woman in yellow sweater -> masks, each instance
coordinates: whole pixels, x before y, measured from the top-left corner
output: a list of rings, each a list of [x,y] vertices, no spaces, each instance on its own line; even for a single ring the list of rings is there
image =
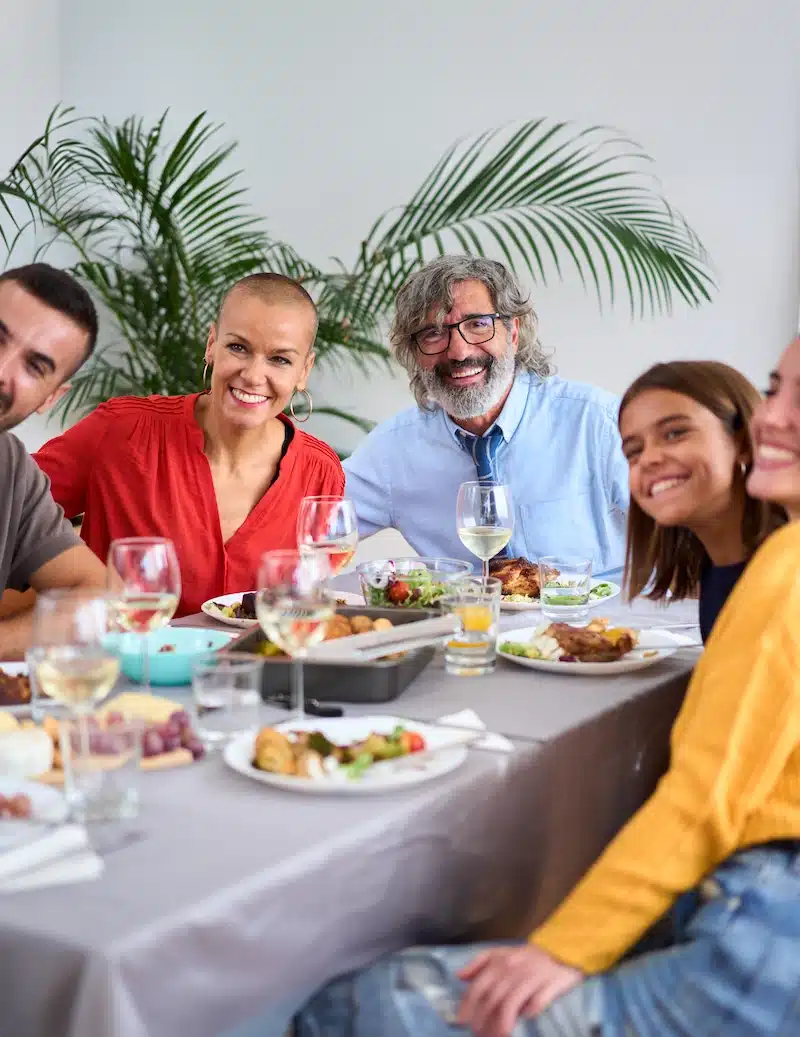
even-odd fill
[[[752,425],[756,451],[747,491],[785,506],[791,521],[760,546],[717,621],[672,732],[670,768],[647,803],[631,819],[564,902],[524,945],[414,949],[391,957],[360,974],[331,983],[298,1016],[298,1037],[445,1037],[458,1025],[482,1037],[781,1037],[800,1035],[800,520],[800,338],[786,350]],[[669,948],[624,958],[657,921],[674,908],[675,941]]]

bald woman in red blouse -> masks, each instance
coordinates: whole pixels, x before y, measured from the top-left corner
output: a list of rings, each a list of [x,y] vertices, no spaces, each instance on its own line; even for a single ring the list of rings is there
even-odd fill
[[[343,494],[344,475],[339,458],[326,444],[295,427],[282,413],[296,392],[303,393],[313,364],[317,317],[313,300],[297,282],[271,273],[246,277],[229,291],[208,337],[205,358],[210,375],[209,391],[182,397],[123,397],[105,403],[71,429],[44,445],[34,458],[52,481],[52,494],[70,518],[83,513],[82,539],[104,561],[111,541],[124,536],[166,536],[174,541],[181,566],[183,593],[177,615],[193,614],[207,598],[255,589],[260,558],[265,550],[296,546],[296,517],[303,496]]]

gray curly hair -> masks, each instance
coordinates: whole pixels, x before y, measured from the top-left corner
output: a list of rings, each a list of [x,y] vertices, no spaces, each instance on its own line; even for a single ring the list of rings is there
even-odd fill
[[[432,404],[423,383],[417,361],[416,347],[410,336],[423,327],[429,311],[436,306],[436,318],[441,321],[453,305],[452,289],[455,284],[472,280],[479,281],[487,287],[495,310],[503,315],[506,328],[510,330],[513,318],[519,318],[519,328],[516,367],[546,377],[553,373],[553,368],[538,338],[538,319],[528,297],[512,272],[499,262],[478,256],[464,255],[444,255],[432,261],[409,277],[397,295],[395,314],[390,331],[390,343],[394,357],[410,375],[410,388],[421,409],[431,409]]]

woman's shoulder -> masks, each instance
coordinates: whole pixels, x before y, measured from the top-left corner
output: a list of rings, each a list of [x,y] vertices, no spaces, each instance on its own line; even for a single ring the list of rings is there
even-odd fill
[[[307,432],[294,426],[294,441],[299,454],[307,461],[334,471],[343,471],[341,461],[338,455],[328,444]]]
[[[782,526],[770,535],[761,545],[747,566],[746,573],[751,578],[755,575],[761,577],[773,570],[777,575],[784,574],[788,577],[800,576],[800,521],[794,521]]]
[[[128,415],[137,417],[144,416],[160,417],[183,416],[189,401],[193,401],[197,394],[190,396],[170,396],[154,395],[142,397],[136,396],[124,396],[116,397],[101,405],[107,414],[117,417]]]

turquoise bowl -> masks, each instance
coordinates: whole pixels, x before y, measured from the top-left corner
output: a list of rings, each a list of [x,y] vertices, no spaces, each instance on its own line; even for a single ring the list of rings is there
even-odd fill
[[[191,684],[192,664],[197,660],[212,654],[228,644],[235,634],[208,629],[188,627],[167,627],[148,635],[149,672],[150,684],[154,686],[177,686]],[[142,639],[140,635],[130,634],[110,634],[106,643],[119,659],[122,673],[133,683],[142,683]],[[167,645],[174,649],[170,651],[161,650]]]

